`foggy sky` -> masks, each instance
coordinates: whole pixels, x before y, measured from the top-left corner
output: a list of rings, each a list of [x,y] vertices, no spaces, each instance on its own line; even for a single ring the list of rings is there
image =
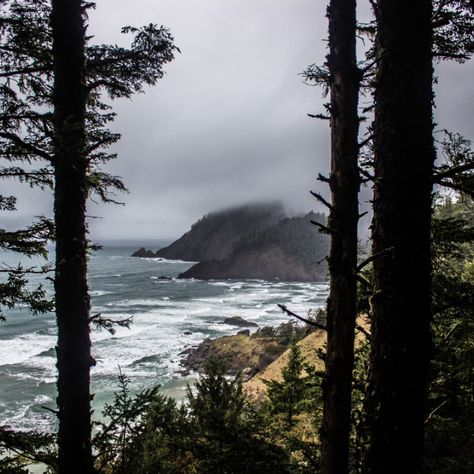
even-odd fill
[[[120,32],[121,26],[159,23],[170,29],[181,52],[172,64],[165,66],[166,74],[157,86],[130,100],[115,102],[114,109],[119,114],[111,129],[122,133],[122,139],[113,149],[119,153],[119,159],[108,165],[107,171],[122,176],[131,194],[119,197],[127,203],[125,207],[91,204],[88,214],[101,217],[90,221],[91,237],[96,240],[115,238],[171,238],[180,235],[198,218],[209,211],[249,201],[281,199],[293,211],[322,210],[308,193],[310,189],[326,193],[324,185],[315,180],[318,173],[327,173],[329,158],[329,130],[326,122],[308,118],[306,114],[323,112],[321,90],[304,85],[298,74],[309,64],[324,62],[327,30],[326,2],[311,0],[129,0],[97,0],[97,9],[90,12],[89,31],[97,42],[128,44]],[[436,121],[439,127],[461,132],[468,138],[474,139],[473,111],[474,97],[472,82],[474,69],[472,61],[467,65],[443,64],[438,70]],[[20,197],[18,213],[11,220],[19,220],[28,214],[50,213],[51,197],[46,193],[19,193],[17,185],[14,190]]]

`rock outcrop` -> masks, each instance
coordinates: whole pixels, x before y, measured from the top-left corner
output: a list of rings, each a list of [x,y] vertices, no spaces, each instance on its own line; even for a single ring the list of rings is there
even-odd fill
[[[146,248],[142,247],[139,249],[131,255],[132,257],[149,258],[153,258],[155,257],[155,253],[153,251],[145,249]]]
[[[296,326],[291,323],[284,323],[277,327],[265,326],[260,328],[252,334],[247,330],[239,331],[237,335],[220,337],[215,339],[206,339],[197,346],[185,349],[181,354],[183,358],[180,363],[183,368],[179,373],[186,376],[192,371],[202,371],[208,358],[213,356],[224,362],[227,375],[234,375],[241,372],[246,380],[263,370],[283,353],[289,346],[293,340],[298,341],[306,337],[314,329],[304,326]]]
[[[312,220],[321,222],[325,220],[323,215],[310,213],[305,216],[283,219],[278,223],[263,230],[242,238],[235,244],[233,252],[227,258],[219,260],[204,260],[195,265],[185,272],[179,275],[180,278],[215,279],[260,279],[274,281],[325,281],[327,268],[325,260],[329,246],[329,240],[327,236],[319,233],[315,227],[310,224]]]
[[[204,366],[209,357],[214,356],[225,362],[228,375],[235,375],[240,372],[245,372],[247,379],[251,377],[267,366],[281,354],[285,351],[287,346],[280,343],[277,339],[270,337],[250,337],[246,335],[235,335],[233,336],[224,336],[213,340],[209,339],[205,340],[195,348],[190,348],[183,351],[181,355],[185,356],[180,364],[185,368],[180,373],[185,375],[193,371],[200,372]]]
[[[226,318],[223,322],[223,324],[226,324],[241,327],[258,327],[258,324],[254,323],[255,322],[248,321],[243,318],[239,316],[234,316],[232,317]]]

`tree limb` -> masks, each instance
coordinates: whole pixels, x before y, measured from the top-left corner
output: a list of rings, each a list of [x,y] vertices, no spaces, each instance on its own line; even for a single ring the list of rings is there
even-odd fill
[[[285,313],[300,320],[305,323],[312,326],[317,327],[317,328],[322,330],[327,331],[326,327],[312,320],[302,317],[291,311],[284,305],[280,304],[276,305]]]
[[[325,206],[332,212],[334,211],[332,204],[331,204],[318,193],[316,193],[312,191],[310,191],[310,194],[314,197]]]

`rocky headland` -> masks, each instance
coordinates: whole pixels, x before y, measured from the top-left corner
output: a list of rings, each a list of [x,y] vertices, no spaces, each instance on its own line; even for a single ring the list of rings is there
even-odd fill
[[[329,236],[319,233],[311,221],[325,223],[325,215],[311,212],[303,216],[285,217],[281,206],[277,204],[258,204],[245,206],[207,215],[192,226],[191,230],[169,246],[155,252],[142,248],[132,255],[139,257],[176,259],[199,262],[180,275],[179,278],[214,279],[260,279],[272,281],[321,281],[326,279],[327,266],[325,258],[329,249]]]
[[[234,375],[241,373],[245,381],[258,374],[285,352],[293,339],[300,340],[312,332],[312,328],[301,326],[297,326],[291,323],[284,323],[277,327],[266,326],[258,329],[250,335],[250,330],[243,330],[234,335],[205,340],[197,346],[185,349],[181,354],[182,358],[181,363],[183,369],[180,374],[187,375],[192,372],[198,372],[202,371],[208,358],[213,356],[224,362],[228,375]],[[252,322],[246,322],[248,327]]]

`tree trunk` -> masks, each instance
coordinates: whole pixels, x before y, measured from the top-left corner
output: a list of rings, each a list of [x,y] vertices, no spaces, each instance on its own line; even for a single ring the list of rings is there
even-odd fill
[[[52,0],[52,17],[54,72],[54,86],[53,97],[55,128],[55,151],[54,156],[55,182],[56,265],[55,284],[58,333],[57,357],[58,379],[59,437],[59,472],[63,474],[75,472],[93,473],[91,446],[90,371],[92,360],[90,350],[89,316],[90,304],[87,281],[87,232],[85,220],[87,192],[86,176],[87,168],[85,153],[85,115],[87,94],[85,86],[85,26],[83,20],[81,0]]]
[[[321,431],[321,472],[325,474],[344,473],[348,471],[352,376],[354,357],[354,342],[357,284],[356,280],[357,254],[358,196],[360,182],[358,168],[358,102],[360,73],[357,67],[355,30],[356,26],[356,0],[331,0],[328,11],[329,23],[329,50],[328,64],[330,73],[331,110],[331,165],[330,186],[332,194],[332,206],[328,226],[332,231],[329,269],[331,278],[327,314],[327,325],[328,335],[325,380],[323,387],[323,419]]]
[[[422,460],[427,379],[431,347],[430,325],[431,271],[430,239],[432,176],[434,156],[432,133],[432,120],[431,1],[379,0],[377,10],[377,30],[376,47],[378,64],[375,95],[375,170],[373,244],[375,254],[384,253],[374,261],[374,285],[372,335],[371,373],[369,382],[367,423],[369,442],[364,462],[366,473],[417,473],[422,471]]]

